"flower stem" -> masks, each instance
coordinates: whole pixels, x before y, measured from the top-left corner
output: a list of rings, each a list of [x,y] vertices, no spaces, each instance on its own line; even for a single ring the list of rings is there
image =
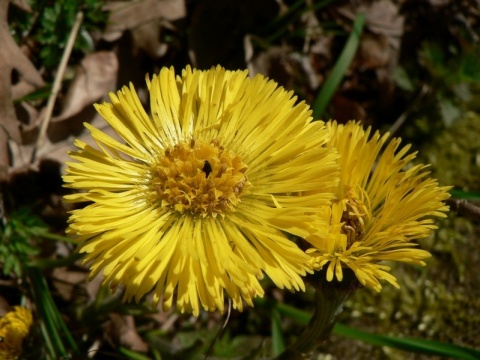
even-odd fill
[[[318,344],[328,339],[339,316],[343,309],[343,305],[348,297],[359,285],[354,274],[348,274],[341,283],[335,280],[331,282],[325,281],[325,275],[321,272],[312,277],[310,282],[315,288],[315,311],[309,323],[295,342],[274,360],[299,360],[308,358],[308,353],[314,349]]]

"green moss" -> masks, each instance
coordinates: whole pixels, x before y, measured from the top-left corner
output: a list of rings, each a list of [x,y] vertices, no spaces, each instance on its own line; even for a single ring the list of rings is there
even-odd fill
[[[480,132],[480,114],[469,112],[464,115],[449,128],[444,130],[440,133],[420,150],[421,161],[432,164],[432,171],[434,176],[439,179],[440,183],[446,185],[452,185],[462,188],[472,190],[480,190],[480,142],[478,139]]]

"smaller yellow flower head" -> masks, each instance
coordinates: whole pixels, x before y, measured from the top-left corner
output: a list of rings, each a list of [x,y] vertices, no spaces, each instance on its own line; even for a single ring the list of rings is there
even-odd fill
[[[31,310],[20,306],[15,306],[13,309],[0,319],[0,359],[5,360],[13,360],[18,359],[22,351],[22,342],[28,333],[33,320],[32,314]]]
[[[324,216],[330,220],[330,230],[325,234],[318,233],[307,239],[316,247],[307,251],[311,254],[314,267],[320,269],[327,265],[327,280],[331,281],[334,277],[341,282],[343,277],[343,268],[348,267],[353,271],[361,284],[380,292],[382,287],[379,280],[385,280],[398,288],[397,280],[390,272],[390,267],[379,263],[383,261],[396,261],[425,266],[424,260],[431,256],[428,252],[417,248],[413,240],[427,237],[435,227],[433,217],[444,217],[448,207],[442,202],[449,198],[448,187],[439,187],[437,181],[428,177],[425,165],[412,165],[411,161],[415,158],[415,153],[408,154],[409,145],[399,149],[401,139],[393,139],[386,145],[388,134],[382,136],[377,132],[371,136],[370,129],[364,130],[361,124],[351,121],[343,126],[332,121],[326,124],[332,138],[327,146],[339,150],[341,171],[339,184],[334,190],[336,197]]]

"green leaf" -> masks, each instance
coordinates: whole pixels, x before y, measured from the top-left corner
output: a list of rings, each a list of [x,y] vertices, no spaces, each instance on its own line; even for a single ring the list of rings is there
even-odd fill
[[[413,92],[415,89],[415,87],[407,72],[404,67],[398,66],[393,71],[393,77],[395,81],[396,84],[402,89],[409,92]]]
[[[16,258],[17,257],[11,256],[6,256],[4,261],[3,268],[3,275],[7,276],[15,266]]]
[[[135,360],[151,360],[150,357],[147,356],[138,352],[124,348],[125,347],[120,347],[119,350],[119,352],[123,355],[127,356],[128,359]]]
[[[480,81],[480,54],[477,50],[468,52],[462,57],[459,71],[460,81],[472,82],[476,82]]]
[[[427,71],[434,77],[444,77],[449,70],[446,66],[445,55],[442,49],[439,44],[435,43],[424,42],[419,53],[420,61],[424,66]]]
[[[273,347],[272,352],[275,357],[285,350],[285,344],[283,336],[283,331],[281,325],[281,319],[279,311],[274,308],[272,311],[272,347]]]
[[[462,115],[460,108],[450,100],[445,97],[439,96],[437,98],[441,116],[446,128],[449,127]]]
[[[331,99],[338,88],[348,69],[355,55],[359,45],[365,19],[364,13],[359,13],[356,17],[354,21],[352,30],[339,58],[335,64],[328,78],[325,82],[317,96],[313,105],[313,118],[318,120],[322,116]]]

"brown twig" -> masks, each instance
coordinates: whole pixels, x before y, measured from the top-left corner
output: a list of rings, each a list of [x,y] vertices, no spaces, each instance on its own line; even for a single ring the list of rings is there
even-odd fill
[[[480,207],[466,200],[462,199],[451,198],[445,201],[450,207],[451,210],[456,212],[460,216],[468,217],[473,220],[480,221]]]
[[[30,163],[33,164],[36,159],[38,150],[44,142],[48,126],[52,116],[54,106],[57,96],[61,89],[61,85],[69,58],[71,53],[81,24],[83,20],[83,12],[78,12],[67,43],[63,53],[62,58],[53,85],[52,91],[48,100],[44,119],[42,123],[35,147],[32,153]]]

